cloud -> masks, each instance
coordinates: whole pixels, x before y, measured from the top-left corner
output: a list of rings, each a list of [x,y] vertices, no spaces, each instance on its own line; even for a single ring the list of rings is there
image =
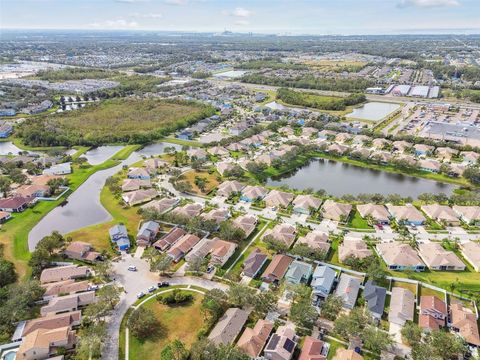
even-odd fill
[[[135,21],[131,21],[123,19],[117,19],[115,20],[107,20],[90,24],[91,27],[102,29],[128,29],[137,28],[139,24]]]
[[[459,6],[460,2],[457,0],[400,0],[400,1],[397,5],[397,7],[401,8],[412,7],[429,8],[436,7],[450,7]]]
[[[249,22],[246,20],[239,20],[241,19],[237,20],[234,23],[234,25],[241,26],[245,26],[249,25]]]
[[[113,0],[120,3],[137,3],[150,1],[148,0]]]
[[[252,12],[246,9],[241,7],[236,7],[232,14],[232,15],[236,17],[240,17],[245,18],[250,17],[252,14]]]
[[[165,3],[169,5],[180,6],[182,6],[187,4],[187,0],[165,0]]]
[[[142,14],[137,12],[138,13],[133,13],[131,16],[135,18],[155,19],[159,19],[163,17],[163,14],[159,13],[146,14]]]

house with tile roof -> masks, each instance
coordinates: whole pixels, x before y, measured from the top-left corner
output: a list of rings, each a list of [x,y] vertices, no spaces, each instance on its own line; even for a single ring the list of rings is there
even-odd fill
[[[339,282],[335,291],[335,295],[341,298],[343,302],[343,307],[347,309],[352,309],[355,305],[359,292],[361,283],[359,278],[349,275],[343,272],[340,277]]]
[[[308,283],[309,280],[312,273],[312,265],[298,260],[294,260],[290,265],[288,270],[285,276],[286,281],[292,284]]]
[[[322,214],[323,218],[332,220],[337,221],[346,221],[348,218],[352,210],[352,205],[343,203],[339,203],[329,199],[326,200],[321,209]]]
[[[449,251],[443,248],[440,243],[428,242],[430,243],[422,243],[418,245],[419,250],[419,254],[429,269],[433,270],[450,271],[464,271],[466,267],[462,261],[453,251]]]
[[[269,257],[256,247],[248,256],[243,263],[242,266],[243,267],[242,276],[246,276],[251,278],[255,278],[263,266],[266,262]]]
[[[264,355],[265,359],[272,360],[288,360],[292,359],[294,352],[298,342],[297,337],[295,333],[293,324],[287,323],[286,325],[282,325],[278,327],[277,331],[271,336],[269,341],[264,351]]]
[[[400,271],[404,270],[423,271],[425,270],[426,266],[418,255],[416,251],[408,244],[400,243],[392,242],[394,243],[381,243],[377,244],[376,248],[378,253],[382,258],[385,262],[390,270]]]
[[[216,345],[225,345],[233,343],[237,337],[240,333],[248,318],[248,313],[242,309],[236,308],[229,308],[221,318],[220,318],[215,326],[209,334],[208,339]]]
[[[318,297],[325,299],[331,292],[336,279],[336,272],[332,268],[322,265],[318,265],[313,274],[311,284],[313,294]]]
[[[278,254],[274,256],[262,275],[262,279],[266,282],[277,284],[282,280],[288,270],[290,264],[293,260],[292,258],[286,255]]]
[[[413,321],[414,317],[415,307],[415,297],[413,293],[409,290],[404,288],[398,287],[393,287],[391,292],[391,296],[389,312],[388,317],[389,322],[402,326],[408,321]]]
[[[264,347],[268,339],[273,328],[273,323],[267,320],[259,319],[253,328],[247,327],[244,331],[237,343],[237,347],[244,353],[252,358],[257,358],[260,354]]]
[[[420,305],[419,326],[423,329],[428,331],[435,330],[445,327],[448,314],[447,313],[447,307],[446,303],[437,297],[433,295],[424,295],[420,297]]]
[[[415,207],[411,203],[406,205],[397,206],[391,205],[387,205],[387,208],[390,214],[398,223],[414,225],[422,225],[425,223],[426,219],[422,213]]]

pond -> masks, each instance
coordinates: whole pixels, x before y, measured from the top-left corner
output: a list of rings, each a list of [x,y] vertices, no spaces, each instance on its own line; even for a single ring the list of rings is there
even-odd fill
[[[23,150],[19,148],[10,141],[3,141],[1,142],[0,143],[0,155],[9,155],[7,154],[17,155]]]
[[[179,151],[182,149],[182,146],[178,144],[159,142],[160,143],[156,143],[148,145],[137,151],[136,151],[139,155],[147,157],[156,156],[160,155],[165,153],[165,148],[172,147]]]
[[[125,146],[120,145],[118,146],[101,146],[90,150],[84,153],[81,157],[86,158],[89,164],[93,165],[97,165],[102,163],[110,158]]]
[[[52,231],[57,230],[62,234],[66,234],[73,231],[84,227],[102,223],[111,220],[112,218],[108,211],[104,208],[100,202],[100,193],[105,183],[106,179],[121,170],[122,166],[132,164],[142,159],[137,153],[132,153],[129,157],[120,164],[114,167],[97,172],[91,176],[74,192],[68,198],[68,203],[64,206],[58,206],[46,215],[30,232],[28,238],[28,242],[30,251],[34,250],[37,243],[45,236],[49,235]]]
[[[401,105],[393,103],[377,102],[369,102],[358,108],[356,108],[350,113],[345,116],[347,118],[366,120],[373,121],[377,121],[381,120],[399,108]]]
[[[315,191],[324,189],[328,194],[339,197],[348,194],[354,195],[379,193],[383,195],[394,194],[398,194],[402,196],[416,198],[423,193],[440,193],[451,194],[455,186],[450,184],[440,183],[432,180],[424,179],[398,174],[360,167],[340,162],[324,159],[315,159],[305,166],[290,174],[278,179],[269,179],[266,185],[276,186],[287,185],[293,189],[304,190],[311,187]]]

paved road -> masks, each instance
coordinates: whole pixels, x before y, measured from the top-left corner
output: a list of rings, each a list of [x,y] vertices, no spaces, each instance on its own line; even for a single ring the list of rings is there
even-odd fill
[[[228,286],[224,284],[200,278],[186,277],[162,278],[157,274],[150,272],[148,263],[139,257],[135,257],[129,254],[124,254],[121,259],[113,264],[114,276],[116,284],[123,287],[126,291],[122,295],[119,303],[114,310],[108,321],[107,334],[106,341],[102,350],[102,358],[109,360],[118,360],[119,335],[120,325],[123,317],[127,311],[137,299],[136,294],[142,291],[146,291],[149,286],[156,285],[158,281],[164,280],[168,281],[173,285],[191,285],[201,287],[209,290],[215,288],[227,290]],[[133,265],[137,267],[137,272],[132,272],[127,270],[129,265]]]

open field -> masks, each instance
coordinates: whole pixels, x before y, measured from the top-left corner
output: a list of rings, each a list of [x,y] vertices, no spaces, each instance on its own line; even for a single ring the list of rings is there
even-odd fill
[[[214,173],[203,172],[199,171],[193,170],[185,173],[183,175],[185,179],[192,187],[192,193],[203,195],[207,194],[214,189],[219,186],[219,182],[217,179],[218,174]],[[203,191],[195,184],[195,179],[196,177],[200,178],[205,179],[205,187]]]
[[[19,127],[17,135],[22,138],[22,142],[29,146],[90,145],[96,145],[110,143],[145,143],[163,137],[179,128],[184,127],[202,118],[212,115],[215,112],[213,108],[192,102],[178,101],[165,101],[150,99],[141,100],[137,99],[112,99],[80,109],[74,112],[67,112],[50,116],[27,121]]]
[[[203,296],[195,292],[184,291],[191,294],[195,297],[192,302],[185,305],[170,306],[162,305],[154,298],[145,303],[143,307],[150,309],[155,313],[155,317],[159,321],[160,325],[157,333],[153,335],[151,339],[140,341],[130,335],[130,342],[129,355],[132,360],[140,359],[145,360],[159,359],[159,354],[163,347],[175,339],[179,339],[188,347],[197,340],[197,332],[201,329],[204,324],[204,319],[200,307]]]

